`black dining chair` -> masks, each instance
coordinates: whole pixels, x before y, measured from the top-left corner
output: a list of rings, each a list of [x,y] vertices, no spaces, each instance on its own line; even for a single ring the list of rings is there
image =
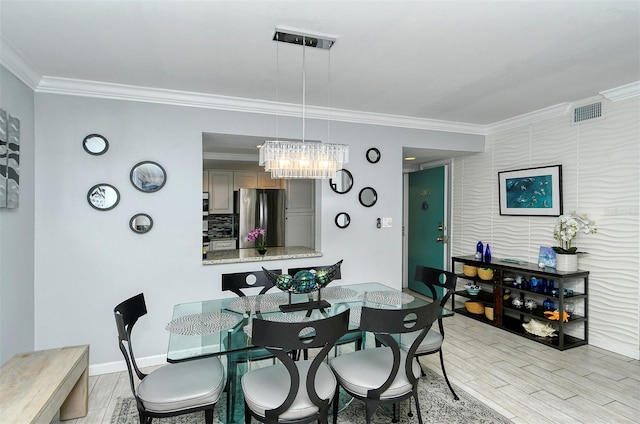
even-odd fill
[[[119,347],[124,357],[128,370],[130,386],[136,401],[141,424],[150,424],[153,418],[171,417],[201,411],[205,411],[205,423],[212,424],[214,408],[221,395],[225,385],[223,364],[217,357],[201,359],[166,365],[147,374],[140,370],[135,359],[131,338],[132,330],[138,319],[147,313],[143,292],[122,302],[113,309],[118,333]],[[134,372],[140,381],[136,386]]]
[[[248,290],[258,291],[256,295],[264,295],[275,286],[266,276],[263,271],[244,272],[222,274],[222,290],[232,292],[242,298],[247,297]],[[267,359],[275,357],[270,352],[265,349],[255,349],[250,352],[233,352],[227,354],[227,382],[226,409],[227,417],[231,417],[234,414],[232,409],[235,404],[237,385],[237,370],[239,364]],[[240,331],[228,333],[228,336],[223,340],[226,345],[234,344],[233,337],[238,337],[242,339],[239,343],[244,344],[245,335],[241,328]],[[247,304],[248,307],[255,306],[260,310],[260,303],[258,302],[254,305]],[[281,274],[282,270],[269,270],[277,274]],[[260,311],[254,311],[259,315]]]
[[[381,403],[393,403],[395,416],[395,405],[401,401],[413,397],[416,403],[419,423],[422,422],[417,389],[421,371],[420,366],[415,360],[415,352],[437,318],[439,313],[439,304],[434,302],[420,307],[401,309],[379,309],[363,307],[361,313],[360,329],[374,333],[375,337],[383,341],[384,346],[361,350],[339,356],[330,360],[330,365],[337,377],[340,386],[353,397],[364,401],[366,409],[366,422],[370,424],[373,414]],[[408,350],[401,349],[394,335],[403,334],[419,331],[412,345]],[[337,422],[337,410],[334,404],[334,424]]]
[[[334,351],[334,356],[337,356],[337,347],[345,345],[352,343],[354,343],[355,350],[360,350],[362,347],[363,337],[362,332],[350,332],[341,337],[335,344]],[[325,266],[313,266],[298,268],[288,268],[288,274],[294,277],[296,273],[303,270],[312,270],[327,269],[335,265],[329,265]],[[341,280],[341,267],[338,267],[335,271],[333,280]],[[304,353],[305,359],[309,356],[305,349]]]
[[[280,363],[250,371],[242,377],[242,386],[245,403],[245,423],[250,424],[252,416],[260,422],[272,423],[294,423],[299,424],[317,421],[324,424],[328,423],[328,414],[331,403],[338,404],[338,387],[336,378],[325,359],[334,344],[349,328],[349,309],[339,314],[322,320],[295,322],[279,322],[257,319],[253,320],[252,335],[253,343],[266,349],[279,359]],[[313,360],[294,361],[289,352],[304,348],[320,348]]]
[[[441,308],[444,308],[452,293],[455,289],[457,278],[455,273],[434,268],[417,265],[414,279],[424,284],[432,295],[432,299],[439,304]],[[442,314],[438,315],[438,331],[431,329],[423,340],[419,345],[415,353],[416,359],[422,356],[439,353],[442,372],[445,380],[455,400],[459,400],[458,396],[455,392],[448,378],[445,367],[442,346],[444,341],[445,333],[443,323]],[[411,333],[405,335],[401,338],[400,347],[405,350],[409,349],[418,333]],[[421,375],[425,375],[424,370]]]

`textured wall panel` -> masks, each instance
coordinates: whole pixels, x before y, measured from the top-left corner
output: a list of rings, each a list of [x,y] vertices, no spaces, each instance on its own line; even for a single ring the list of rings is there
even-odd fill
[[[454,255],[473,254],[476,241],[490,242],[493,257],[508,257],[537,262],[539,245],[554,246],[553,229],[558,219],[554,217],[515,217],[499,215],[497,175],[498,171],[562,164],[564,213],[574,210],[587,214],[597,221],[599,232],[593,235],[580,235],[574,244],[590,254],[580,255],[580,268],[590,270],[589,323],[590,343],[638,359],[640,355],[640,270],[639,266],[640,246],[640,99],[636,98],[608,104],[605,119],[573,126],[567,117],[554,118],[487,136],[485,153],[454,160],[452,239],[451,249]]]

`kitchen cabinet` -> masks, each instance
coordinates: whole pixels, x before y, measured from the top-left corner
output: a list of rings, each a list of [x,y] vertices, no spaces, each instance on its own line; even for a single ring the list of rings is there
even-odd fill
[[[272,179],[270,173],[264,172],[258,172],[257,174],[258,184],[258,188],[271,189],[278,189],[283,188],[283,180],[279,179]]]
[[[238,190],[241,188],[278,189],[283,188],[282,180],[278,179],[272,179],[269,173],[261,171],[234,171],[234,190]]]
[[[236,191],[242,188],[258,188],[258,181],[257,172],[253,171],[233,171],[233,178],[234,186],[233,190]]]
[[[588,271],[563,272],[550,268],[539,268],[537,264],[493,258],[491,263],[478,262],[474,256],[452,257],[452,268],[458,277],[459,290],[455,291],[451,298],[453,311],[560,350],[588,344]],[[469,313],[464,306],[455,308],[455,296],[482,302],[487,306],[494,307],[494,317],[491,321],[483,315]],[[552,325],[556,331],[555,337],[542,337],[526,332],[522,325],[533,320]],[[493,269],[493,280],[483,280],[478,277],[470,277],[461,272],[464,264],[476,267],[489,267]],[[544,314],[545,310],[544,303],[546,299],[553,302],[555,311],[571,310],[567,322],[561,320],[551,320]],[[463,286],[470,281],[483,288],[477,296],[469,295]],[[528,309],[525,305],[527,300],[534,300],[538,307]],[[513,298],[520,298],[523,302],[518,306],[513,302]],[[532,279],[537,279],[541,283],[534,287]],[[553,282],[554,292],[549,287],[549,282]],[[547,281],[547,291],[544,290],[544,281]],[[518,283],[517,277],[522,277],[522,282]]]
[[[236,250],[236,244],[237,238],[229,238],[231,239],[219,240],[211,240],[209,244],[209,251],[230,250]]]
[[[292,179],[286,181],[286,194],[287,198],[285,220],[285,237],[287,246],[302,246],[315,249],[315,190],[316,186],[315,180]]]
[[[233,195],[233,171],[215,171],[212,170],[208,171],[209,179],[209,214],[230,214],[234,212]]]
[[[202,191],[208,193],[209,191],[209,175],[208,171],[203,171],[203,184],[202,182],[203,187]]]
[[[288,213],[305,213],[315,212],[315,180],[297,179],[287,180],[286,186],[287,200],[286,209]]]

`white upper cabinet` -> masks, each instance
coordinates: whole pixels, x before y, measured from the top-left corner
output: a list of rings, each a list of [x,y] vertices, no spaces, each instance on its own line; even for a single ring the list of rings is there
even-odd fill
[[[236,191],[242,188],[258,188],[258,182],[257,173],[254,171],[233,171],[234,177],[233,176],[234,186],[233,190]]]
[[[209,171],[209,214],[228,214],[233,213],[233,189],[234,185],[233,180],[234,175],[233,171]]]

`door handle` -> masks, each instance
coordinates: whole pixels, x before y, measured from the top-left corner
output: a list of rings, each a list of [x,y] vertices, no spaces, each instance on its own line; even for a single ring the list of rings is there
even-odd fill
[[[437,242],[442,243],[447,243],[448,241],[448,236],[444,235],[441,235],[436,238],[436,240]]]

